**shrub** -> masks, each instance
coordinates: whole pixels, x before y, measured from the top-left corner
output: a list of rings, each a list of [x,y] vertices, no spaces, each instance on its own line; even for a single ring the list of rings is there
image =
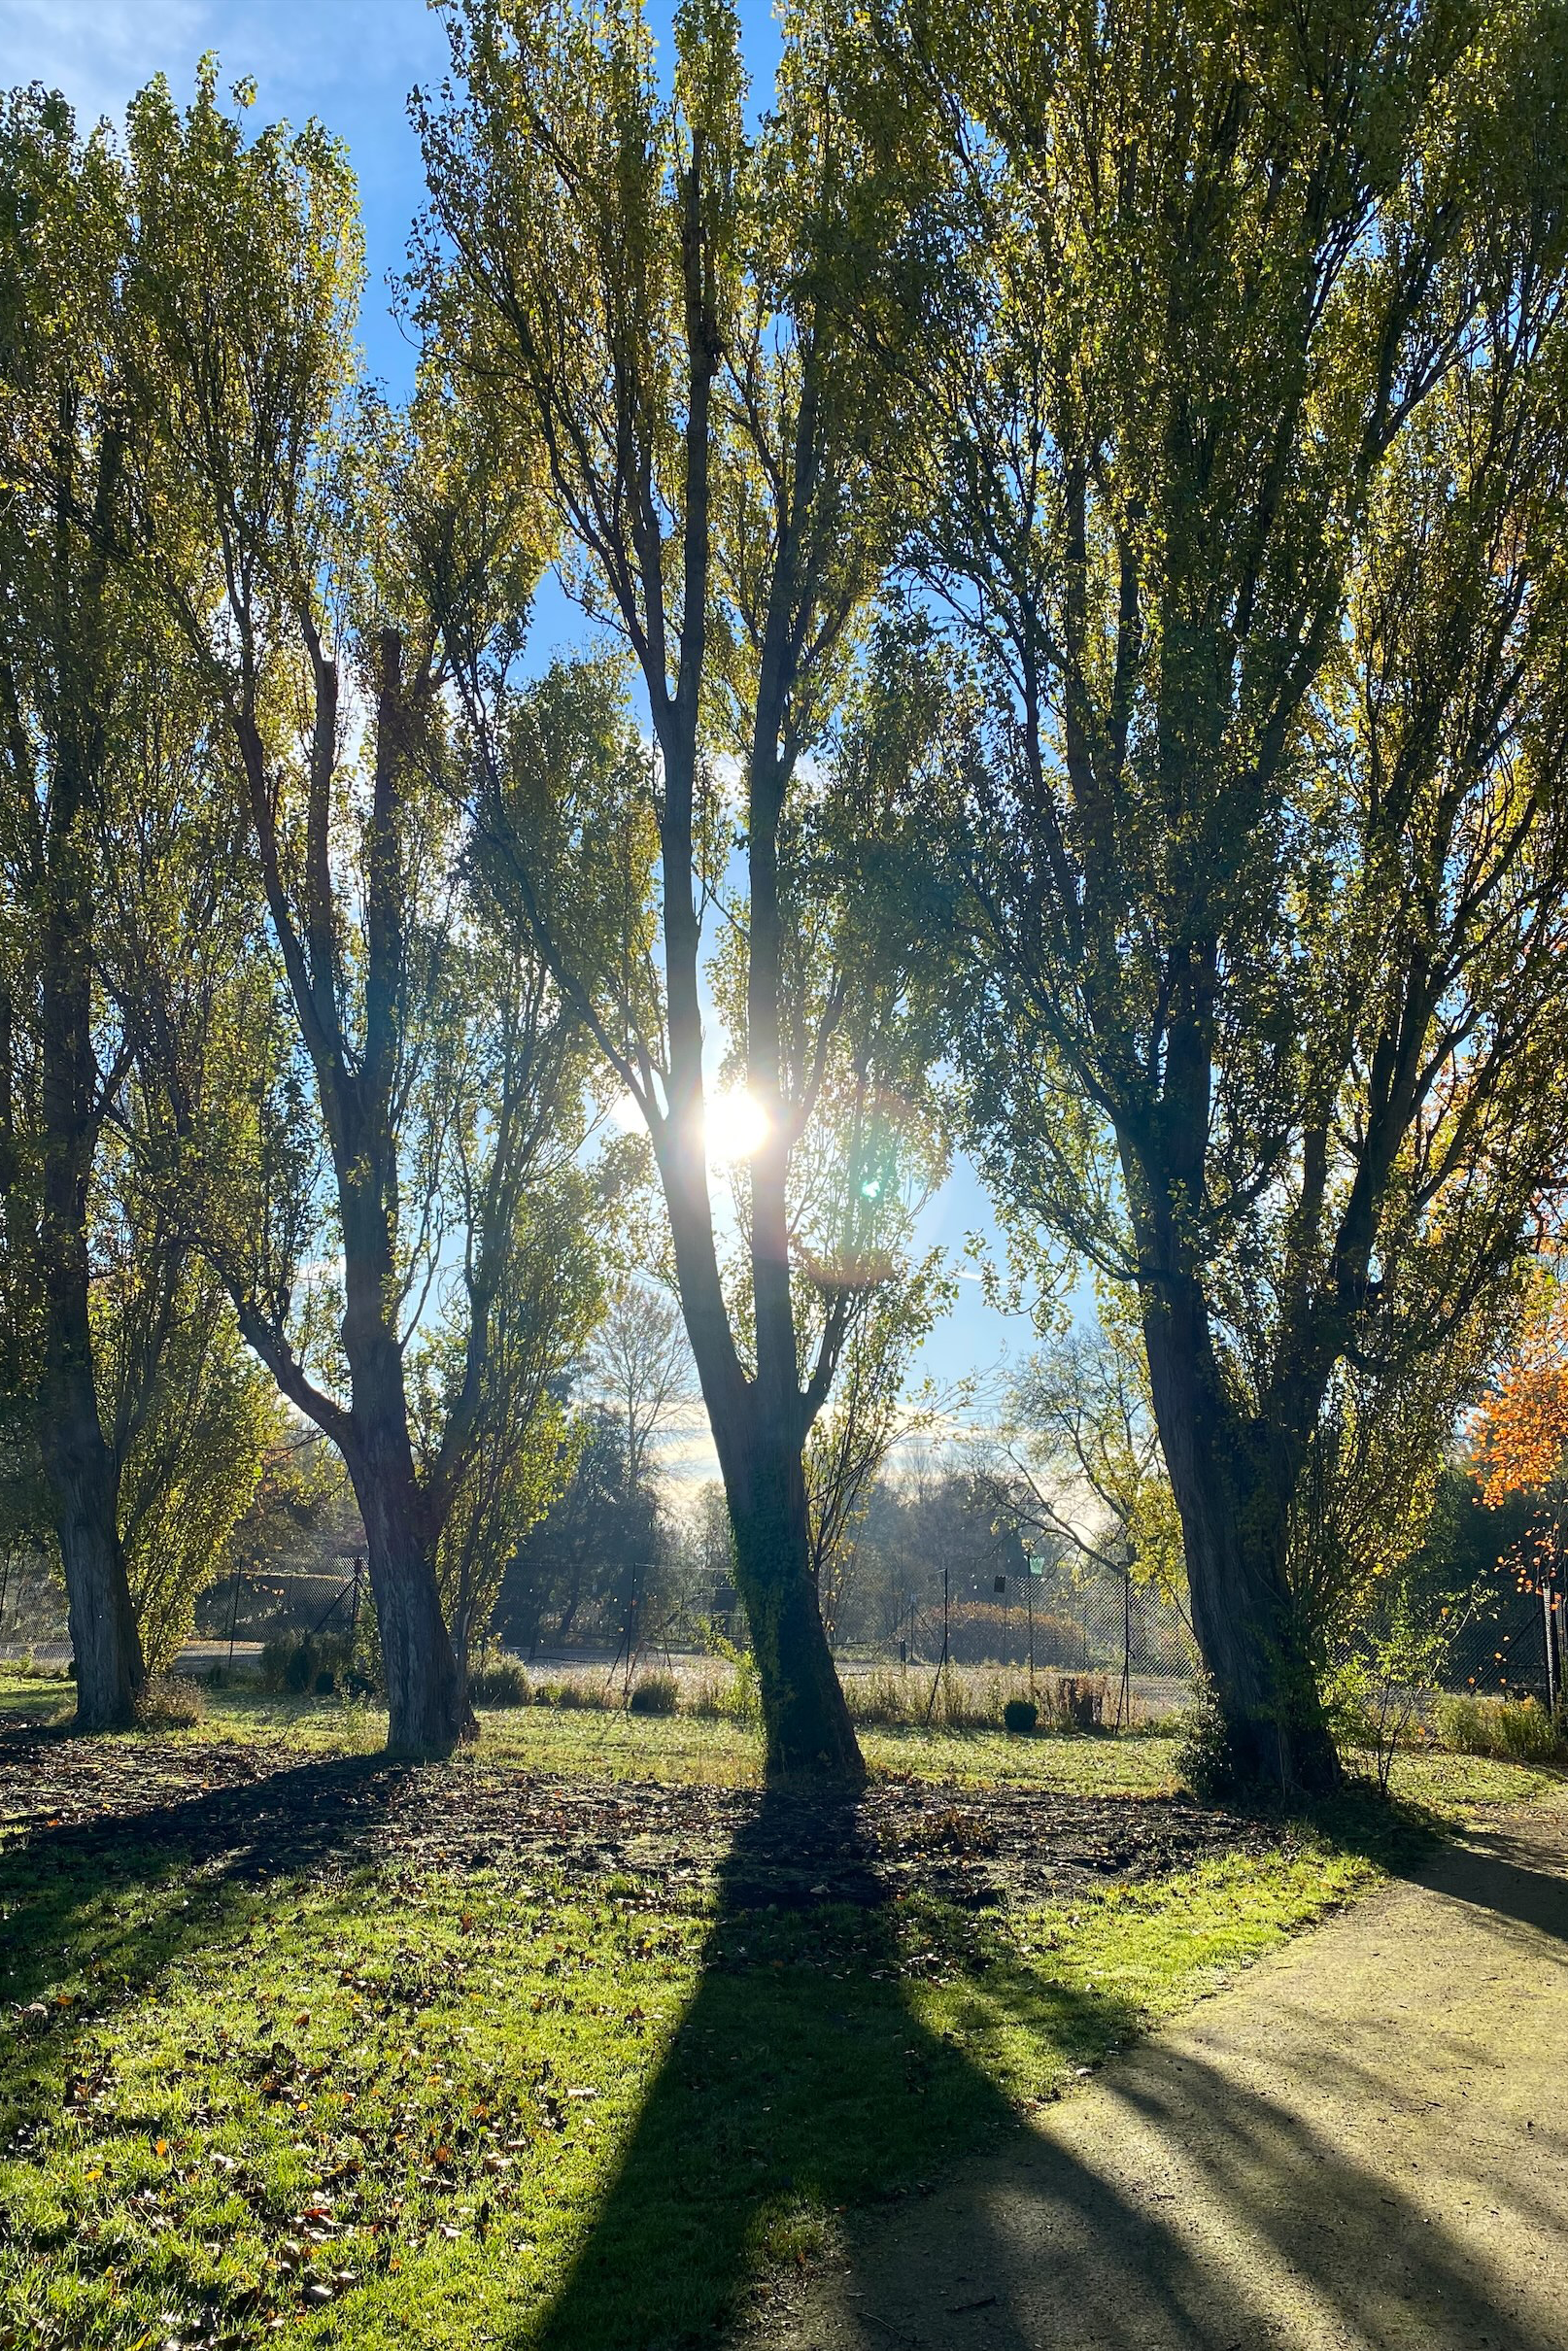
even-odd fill
[[[136,1702],[135,1717],[138,1726],[144,1729],[170,1729],[187,1727],[200,1723],[205,1716],[205,1695],[196,1683],[183,1676],[169,1674],[150,1677]]]
[[[1104,1728],[1108,1692],[1106,1683],[1074,1675],[1062,1675],[1056,1679],[1051,1691],[1052,1711],[1058,1726],[1065,1729],[1086,1731]]]
[[[368,1694],[373,1685],[358,1670],[347,1635],[327,1636],[292,1632],[274,1637],[264,1645],[260,1662],[261,1687],[270,1692],[301,1696],[310,1693],[332,1695],[340,1689],[351,1695]]]
[[[646,1673],[637,1680],[627,1698],[629,1712],[645,1715],[671,1715],[677,1711],[679,1687],[675,1676],[671,1671]]]
[[[31,1651],[27,1649],[17,1657],[7,1662],[5,1669],[9,1674],[18,1679],[57,1682],[68,1682],[75,1680],[75,1660],[70,1656],[61,1664],[35,1659]]]
[[[1568,1760],[1568,1732],[1560,1716],[1555,1718],[1530,1696],[1516,1700],[1466,1695],[1443,1698],[1437,1706],[1436,1725],[1439,1742],[1453,1752],[1529,1763],[1562,1763]]]
[[[726,1715],[740,1725],[755,1725],[761,1721],[760,1676],[755,1658],[749,1652],[737,1655],[727,1690],[722,1701]]]
[[[1039,1722],[1039,1706],[1035,1700],[1027,1698],[1013,1698],[1006,1701],[1004,1710],[1004,1726],[1008,1733],[1016,1735],[1031,1735],[1036,1732]]]
[[[496,1657],[471,1669],[468,1682],[469,1698],[474,1705],[492,1708],[506,1708],[527,1705],[533,1694],[525,1667],[515,1658]]]
[[[688,1705],[691,1712],[701,1719],[720,1719],[724,1718],[732,1676],[728,1668],[717,1666],[706,1666],[689,1679],[687,1687]]]
[[[1203,1674],[1196,1683],[1192,1704],[1184,1720],[1184,1735],[1176,1760],[1180,1773],[1197,1795],[1208,1800],[1230,1791],[1235,1787],[1236,1771],[1230,1737],[1211,1678]]]

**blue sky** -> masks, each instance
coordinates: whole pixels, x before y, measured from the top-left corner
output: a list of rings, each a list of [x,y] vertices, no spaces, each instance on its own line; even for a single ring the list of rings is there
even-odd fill
[[[82,117],[118,116],[129,96],[157,71],[165,73],[178,98],[189,88],[196,59],[207,49],[218,52],[225,85],[248,73],[257,80],[256,119],[318,117],[348,143],[362,193],[369,270],[362,338],[370,367],[395,393],[407,388],[412,354],[389,313],[385,282],[401,266],[408,226],[423,190],[419,154],[404,109],[410,85],[438,81],[447,58],[440,20],[418,0],[272,0],[265,7],[235,0],[0,0],[0,84],[41,81],[63,91]],[[1029,1326],[995,1313],[972,1279],[962,1282],[959,1305],[929,1345],[919,1369],[945,1383],[1028,1348]],[[966,1234],[992,1227],[988,1204],[971,1170],[961,1166],[926,1213],[926,1239],[961,1256]],[[779,46],[769,7],[742,0],[741,13],[753,84],[767,85]],[[543,637],[566,637],[573,618],[562,598],[542,597],[535,624]],[[656,32],[668,22],[668,9],[654,7]]]

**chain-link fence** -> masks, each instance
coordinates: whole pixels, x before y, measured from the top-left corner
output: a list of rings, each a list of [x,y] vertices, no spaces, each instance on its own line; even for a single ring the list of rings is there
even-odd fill
[[[1450,1644],[1443,1683],[1451,1691],[1517,1698],[1529,1696],[1549,1705],[1557,1695],[1563,1645],[1562,1596],[1550,1589],[1521,1589],[1499,1579],[1498,1592],[1461,1621]]]
[[[895,1636],[836,1645],[841,1672],[891,1663],[935,1666],[945,1656],[952,1665],[1091,1675],[1125,1692],[1141,1713],[1176,1711],[1188,1701],[1197,1670],[1197,1650],[1183,1609],[1156,1589],[1116,1574],[1058,1573],[1049,1577],[999,1576],[950,1586],[945,1598],[910,1597]]]

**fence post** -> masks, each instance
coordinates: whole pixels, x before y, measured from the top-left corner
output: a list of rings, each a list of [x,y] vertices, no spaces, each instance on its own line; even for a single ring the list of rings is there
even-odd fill
[[[1548,1714],[1555,1714],[1561,1696],[1561,1653],[1559,1644],[1559,1627],[1555,1602],[1554,1576],[1550,1574],[1542,1579],[1541,1588],[1544,1616],[1543,1628]]]
[[[1131,1630],[1131,1563],[1124,1565],[1124,1642],[1123,1664],[1115,1725],[1122,1728],[1125,1715],[1126,1722],[1130,1727],[1130,1652]]]
[[[241,1573],[239,1560],[236,1558],[231,1598],[231,1611],[228,1636],[227,1670],[232,1672],[237,1621],[237,1612]]]
[[[944,1558],[943,1569],[943,1627],[941,1651],[926,1710],[926,1722],[929,1727],[933,1717],[936,1695],[948,1660],[949,1647],[949,1608],[950,1577],[949,1564]]]

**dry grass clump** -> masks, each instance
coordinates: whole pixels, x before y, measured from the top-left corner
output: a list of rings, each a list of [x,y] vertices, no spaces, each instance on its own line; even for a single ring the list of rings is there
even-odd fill
[[[949,1666],[937,1676],[933,1669],[879,1667],[846,1677],[844,1687],[852,1720],[868,1726],[917,1727],[930,1724],[951,1730],[1002,1730],[1009,1702],[1033,1701],[1040,1730],[1095,1730],[1105,1728],[1111,1709],[1110,1687],[1102,1677],[1050,1671],[1038,1674],[1033,1682],[1017,1673],[991,1668]]]
[[[1521,1699],[1462,1695],[1440,1698],[1436,1710],[1436,1732],[1439,1743],[1452,1752],[1522,1763],[1555,1765],[1568,1764],[1568,1725],[1561,1715],[1553,1715],[1529,1695]]]
[[[139,1729],[164,1730],[193,1727],[206,1720],[206,1701],[204,1692],[194,1681],[177,1674],[164,1674],[149,1678],[136,1701],[135,1720]]]
[[[933,1667],[875,1666],[864,1671],[844,1670],[843,1685],[851,1719],[862,1727],[1002,1731],[1009,1702],[1033,1702],[1040,1732],[1096,1732],[1111,1726],[1115,1708],[1112,1687],[1103,1676],[1046,1669],[1031,1679],[1017,1669],[950,1665],[937,1676]],[[755,1662],[744,1655],[646,1664],[629,1677],[624,1667],[584,1666],[528,1672],[518,1659],[492,1660],[470,1675],[473,1703],[483,1708],[533,1704],[559,1709],[693,1716],[754,1725],[761,1718]]]

